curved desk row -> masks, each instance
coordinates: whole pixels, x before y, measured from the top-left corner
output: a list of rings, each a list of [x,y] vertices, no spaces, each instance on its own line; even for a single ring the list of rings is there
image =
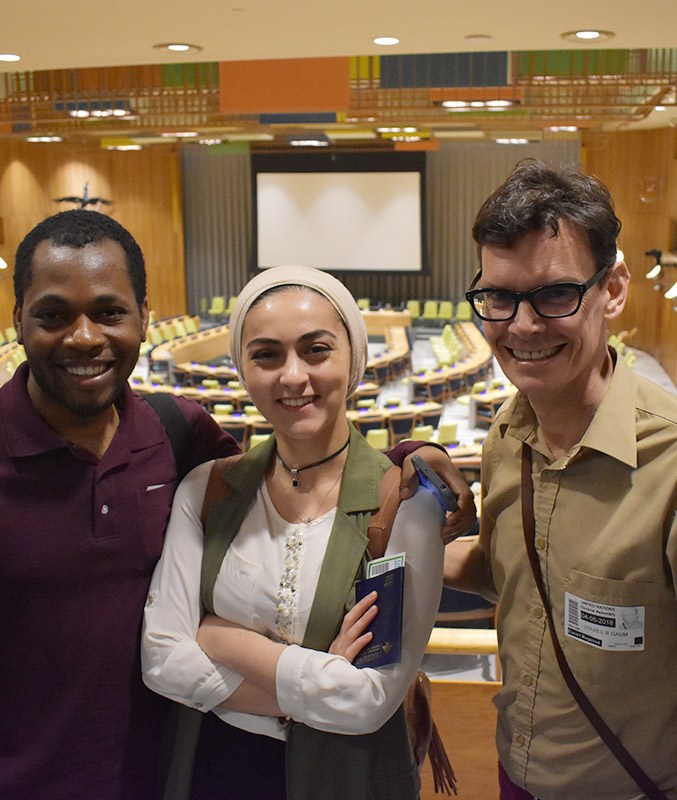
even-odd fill
[[[468,354],[463,360],[452,365],[421,372],[411,377],[414,397],[425,397],[431,400],[443,402],[469,390],[476,381],[486,378],[491,369],[493,356],[490,346],[481,331],[471,322],[458,323],[457,328],[467,350]]]

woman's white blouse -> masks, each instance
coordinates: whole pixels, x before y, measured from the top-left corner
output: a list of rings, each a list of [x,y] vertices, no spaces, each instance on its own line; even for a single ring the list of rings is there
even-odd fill
[[[443,547],[439,533],[442,522],[442,511],[430,492],[420,488],[414,497],[400,504],[386,554],[406,552],[403,624],[403,655],[400,663],[376,669],[354,667],[345,658],[301,647],[336,509],[307,525],[292,524],[283,519],[274,508],[263,481],[252,507],[224,558],[214,589],[214,611],[221,617],[288,644],[278,662],[276,677],[277,700],[284,714],[318,729],[347,734],[370,733],[383,725],[399,706],[423,656],[439,603],[443,562]],[[218,716],[239,728],[285,739],[285,726],[276,719],[215,708],[230,696],[243,680],[239,674],[210,660],[195,641],[201,615],[199,594],[203,539],[200,513],[212,461],[195,468],[181,483],[176,493],[162,556],[152,578],[145,610],[142,655],[143,679],[151,689],[172,699],[205,711],[213,710]]]

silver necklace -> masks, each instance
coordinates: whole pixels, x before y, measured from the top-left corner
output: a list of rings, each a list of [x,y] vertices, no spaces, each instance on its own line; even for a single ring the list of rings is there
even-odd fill
[[[320,511],[328,496],[341,478],[343,474],[343,468],[339,473],[322,498],[312,515],[304,518],[299,515],[296,515],[296,519],[300,521],[304,525],[310,525],[316,518],[319,511]]]

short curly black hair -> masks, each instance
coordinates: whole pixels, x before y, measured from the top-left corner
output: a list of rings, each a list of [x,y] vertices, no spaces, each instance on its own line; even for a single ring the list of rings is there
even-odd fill
[[[79,248],[91,243],[97,243],[104,239],[109,239],[119,244],[126,254],[127,265],[137,306],[141,307],[146,299],[146,275],[144,258],[141,249],[131,234],[119,223],[110,217],[95,211],[80,209],[76,209],[58,213],[42,221],[29,232],[19,245],[16,252],[13,281],[14,285],[15,301],[18,307],[23,306],[24,294],[32,279],[32,265],[35,249],[43,241],[48,240],[55,245]]]
[[[473,236],[478,246],[478,256],[481,264],[481,248],[489,244],[512,246],[523,234],[551,229],[553,236],[558,236],[559,220],[565,218],[584,232],[588,237],[590,248],[598,270],[612,266],[616,260],[616,241],[622,224],[615,214],[612,197],[607,187],[597,177],[585,175],[575,166],[560,167],[532,159],[526,159],[518,164],[505,182],[485,201],[477,215],[473,228]]]

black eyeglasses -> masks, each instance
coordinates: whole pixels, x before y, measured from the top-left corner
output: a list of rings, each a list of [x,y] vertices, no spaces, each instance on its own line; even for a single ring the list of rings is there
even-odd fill
[[[600,281],[609,267],[605,266],[584,283],[564,282],[545,285],[526,292],[518,292],[500,288],[478,289],[470,289],[465,295],[477,316],[486,321],[508,321],[516,316],[520,302],[524,300],[529,302],[537,314],[545,318],[561,318],[575,315],[580,308],[583,297],[588,290]],[[480,277],[481,272],[473,281],[473,286]]]

